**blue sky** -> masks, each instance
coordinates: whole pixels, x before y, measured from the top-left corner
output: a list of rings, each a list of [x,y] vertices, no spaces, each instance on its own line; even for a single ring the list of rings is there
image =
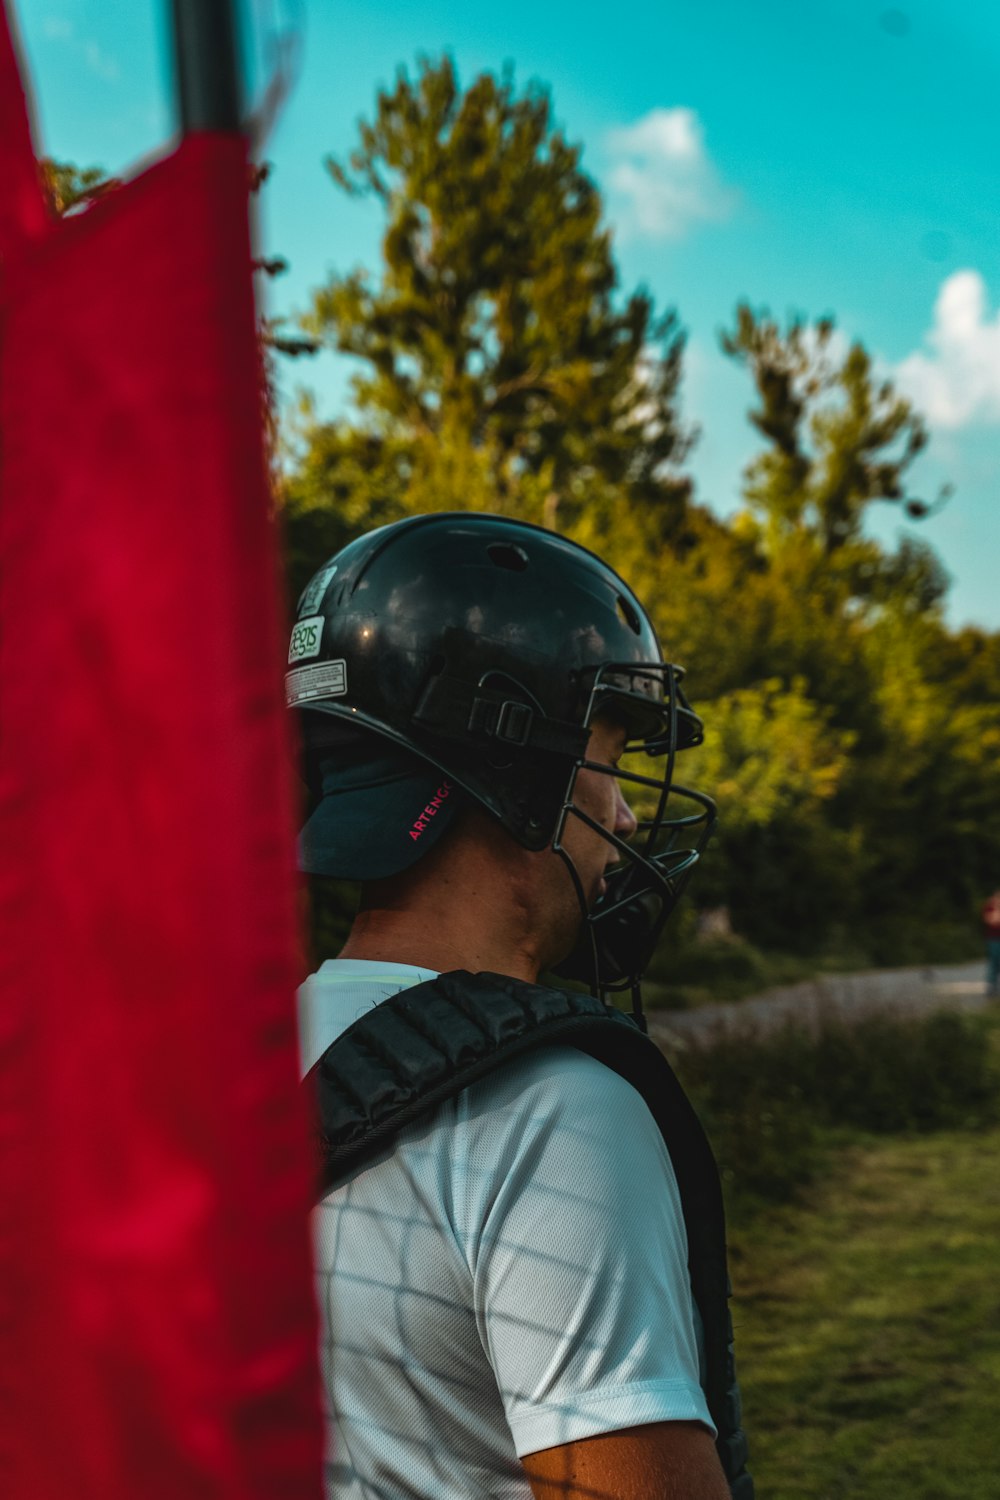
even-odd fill
[[[295,22],[303,30],[299,78],[265,150],[275,169],[263,206],[263,247],[290,260],[292,272],[273,288],[277,311],[302,307],[330,270],[376,263],[379,221],[372,206],[343,201],[323,174],[322,157],[350,149],[358,116],[370,113],[377,88],[422,54],[453,53],[463,81],[512,61],[520,84],[536,78],[551,88],[556,118],[570,138],[584,143],[584,164],[605,190],[624,287],[646,282],[662,306],[675,305],[689,334],[683,410],[703,431],[691,461],[700,496],[725,514],[737,504],[740,472],[756,445],[745,417],[750,385],[718,352],[718,333],[744,298],[777,314],[834,315],[847,338],[859,337],[928,416],[933,443],[914,471],[914,490],[928,498],[945,479],[956,483],[956,498],[917,532],[932,542],[953,579],[948,618],[1000,629],[1000,158],[996,100],[1000,75],[1000,7],[992,0],[904,0],[894,7],[877,0],[625,0],[614,8],[576,0],[509,0],[501,7],[472,7],[467,0],[247,0],[246,52],[252,77],[264,77],[271,30]],[[121,171],[168,141],[172,125],[164,0],[14,0],[34,81],[43,147],[56,157]],[[294,371],[331,411],[343,400],[349,365],[328,354]],[[895,507],[882,506],[872,529],[890,541],[902,526]]]

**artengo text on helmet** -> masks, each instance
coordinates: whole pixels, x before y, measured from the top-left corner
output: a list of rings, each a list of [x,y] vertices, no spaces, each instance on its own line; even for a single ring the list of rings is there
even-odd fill
[[[429,820],[436,815],[443,801],[447,799],[452,789],[452,784],[445,780],[424,808],[410,830],[409,835],[412,840],[418,840],[427,826]]]

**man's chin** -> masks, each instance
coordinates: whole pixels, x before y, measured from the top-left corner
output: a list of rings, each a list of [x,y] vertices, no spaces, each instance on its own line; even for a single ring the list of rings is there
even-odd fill
[[[607,895],[608,884],[604,874],[594,874],[586,891],[587,901],[586,913],[582,913],[574,893],[572,912],[566,911],[566,921],[558,923],[558,931],[552,931],[552,943],[548,946],[543,969],[564,978],[578,979],[588,984],[593,983],[593,942],[586,918],[592,915],[599,903]]]
[[[594,959],[592,934],[589,925],[582,915],[578,915],[575,921],[560,932],[558,942],[554,939],[545,964],[545,969],[560,978],[578,980],[591,985],[594,979]],[[593,911],[599,896],[596,883],[589,905],[588,914]]]

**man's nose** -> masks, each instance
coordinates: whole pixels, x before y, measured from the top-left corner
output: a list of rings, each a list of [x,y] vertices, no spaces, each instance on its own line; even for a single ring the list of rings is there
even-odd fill
[[[622,791],[621,786],[615,781],[615,788],[616,798],[614,832],[619,838],[628,839],[634,834],[638,826],[637,820]]]

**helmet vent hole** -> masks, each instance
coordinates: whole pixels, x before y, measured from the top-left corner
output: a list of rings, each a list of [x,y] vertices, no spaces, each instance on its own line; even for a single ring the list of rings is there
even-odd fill
[[[618,617],[631,629],[634,634],[639,635],[641,630],[640,622],[638,614],[631,602],[622,595],[618,595],[616,600]]]
[[[518,546],[508,543],[495,542],[488,545],[486,551],[491,561],[495,566],[514,572],[522,572],[528,567],[529,559],[527,553]]]

